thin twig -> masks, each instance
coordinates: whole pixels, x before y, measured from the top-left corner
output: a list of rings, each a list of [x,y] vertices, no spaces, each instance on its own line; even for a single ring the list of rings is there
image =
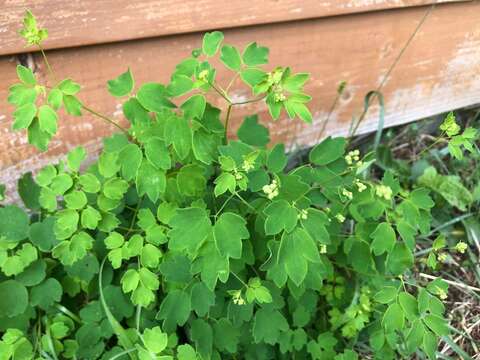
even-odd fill
[[[380,93],[390,76],[390,75],[396,66],[415,37],[418,33],[420,29],[427,19],[435,7],[436,4],[434,2],[425,13],[415,29],[395,59],[385,75],[379,85],[376,89],[370,100],[372,101],[378,97],[377,93]],[[349,138],[353,138],[360,124],[365,118],[369,108],[370,107],[366,106],[360,116],[353,129]]]
[[[477,292],[480,292],[480,288],[479,288],[465,284],[449,280],[443,279],[441,279],[445,282],[453,286],[460,288],[466,289]],[[432,280],[435,280],[439,278],[428,274],[420,273],[419,272],[419,276],[425,278]]]
[[[342,94],[338,92],[329,110],[327,117],[323,123],[322,122],[322,126],[315,140],[315,143],[319,143],[318,142],[323,134],[334,110],[335,109]]]

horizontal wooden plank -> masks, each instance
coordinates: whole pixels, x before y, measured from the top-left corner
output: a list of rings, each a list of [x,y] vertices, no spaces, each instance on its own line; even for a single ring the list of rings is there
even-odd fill
[[[258,112],[262,121],[270,128],[273,140],[286,142],[292,148],[314,144],[319,139],[319,131],[335,96],[339,80],[347,80],[349,84],[332,116],[327,129],[328,134],[339,135],[347,133],[352,117],[361,113],[364,95],[378,85],[425,12],[426,8],[411,8],[400,11],[377,12],[365,14],[264,26],[228,30],[225,35],[228,42],[242,46],[253,39],[271,48],[271,65],[291,65],[294,71],[307,71],[313,74],[307,90],[314,98],[311,105],[315,123],[309,127],[298,120],[288,121],[282,113],[282,119],[275,123],[271,122],[263,104],[248,104],[235,109],[232,120],[232,135],[239,126],[242,116]],[[480,2],[458,4],[447,4],[437,7],[428,19],[394,70],[383,91],[386,109],[385,120],[388,127],[480,102],[480,24],[478,20]],[[200,35],[192,34],[141,41],[48,52],[58,78],[70,76],[85,86],[81,93],[82,100],[91,107],[122,121],[121,103],[107,94],[105,82],[121,73],[130,65],[138,84],[145,81],[167,81],[176,63],[196,48],[201,40]],[[40,154],[27,144],[24,132],[10,132],[12,107],[5,103],[6,85],[0,88],[0,182],[8,183],[11,190],[18,175],[28,170],[35,170],[49,162],[58,160],[69,150],[78,145],[86,145],[92,158],[100,147],[102,137],[113,132],[113,128],[99,119],[86,115],[81,118],[62,116],[58,134],[48,152]],[[0,62],[0,83],[9,84],[15,81],[15,61],[4,57]],[[378,108],[374,105],[360,128],[361,133],[377,128]],[[235,99],[247,99],[251,94],[237,82],[231,91]],[[38,57],[32,63],[39,77],[45,80],[45,66]],[[220,71],[218,75],[221,84],[226,84],[232,76],[232,72]],[[218,107],[225,107],[221,99],[215,99]]]
[[[41,26],[49,30],[49,38],[45,43],[45,48],[50,49],[80,46],[167,35],[279,22],[387,9],[416,6],[439,2],[448,2],[460,0],[325,0],[264,0],[256,1],[234,0],[225,1],[211,0],[142,0],[138,1],[122,0],[73,0],[66,2],[62,0],[0,0],[0,34],[1,38],[0,55],[19,53],[29,51],[19,39],[17,32],[20,27],[25,9],[29,8],[37,17]]]

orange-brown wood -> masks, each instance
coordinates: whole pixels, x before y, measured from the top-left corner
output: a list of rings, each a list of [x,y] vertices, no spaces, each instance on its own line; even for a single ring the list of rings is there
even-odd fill
[[[30,9],[38,17],[40,25],[49,29],[49,38],[45,43],[46,49],[72,47],[191,32],[203,31],[220,28],[229,28],[243,26],[305,19],[385,9],[401,8],[428,4],[436,2],[449,2],[458,0],[292,0],[260,0],[256,1],[234,0],[143,0],[139,1],[123,0],[0,0],[0,55],[18,53],[28,51],[18,39],[17,33],[26,8]]]
[[[274,141],[286,141],[290,147],[313,145],[318,138],[318,133],[336,94],[336,88],[339,80],[347,80],[349,84],[332,115],[327,130],[327,134],[338,135],[347,133],[352,118],[361,112],[365,93],[377,86],[426,11],[427,6],[336,17],[226,30],[225,37],[227,42],[242,46],[252,39],[271,48],[271,65],[291,65],[294,71],[307,71],[313,74],[307,90],[314,98],[311,107],[315,122],[311,127],[298,120],[288,121],[283,113],[282,119],[275,123],[271,122],[263,104],[249,104],[235,109],[232,121],[232,135],[244,115],[258,112],[262,121],[269,126]],[[385,123],[388,127],[480,102],[480,2],[438,5],[402,57],[383,90],[386,109]],[[80,98],[89,106],[122,122],[121,103],[108,94],[105,84],[107,80],[115,77],[130,66],[138,84],[147,81],[166,82],[175,65],[201,43],[201,34],[188,34],[131,42],[52,51],[48,55],[59,79],[69,76],[84,85]],[[7,86],[15,81],[15,58],[3,57],[0,61],[0,183],[5,182],[12,188],[13,181],[26,170],[35,170],[46,163],[57,160],[76,145],[86,145],[92,157],[100,147],[102,136],[112,133],[114,128],[89,115],[78,118],[61,116],[59,133],[48,152],[39,155],[26,141],[24,132],[10,132],[12,107],[6,104]],[[378,107],[374,105],[360,128],[360,132],[370,131],[377,127]],[[235,99],[245,99],[251,95],[237,82],[231,91]],[[40,58],[35,56],[33,66],[40,79],[46,80],[45,67]],[[219,74],[219,82],[225,85],[232,76],[231,72],[221,70]],[[219,107],[225,107],[220,98],[214,101]]]

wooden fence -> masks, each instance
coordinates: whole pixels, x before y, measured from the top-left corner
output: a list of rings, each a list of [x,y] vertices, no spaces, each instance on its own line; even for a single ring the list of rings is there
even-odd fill
[[[138,84],[147,81],[166,82],[176,63],[201,44],[202,32],[215,29],[224,30],[226,43],[242,46],[253,40],[270,48],[271,65],[290,65],[294,71],[310,72],[312,76],[307,89],[314,99],[310,105],[315,119],[312,126],[281,118],[277,123],[267,122],[275,140],[287,142],[291,147],[312,145],[318,140],[319,131],[335,97],[338,83],[346,79],[348,85],[331,116],[325,133],[337,135],[346,133],[352,119],[362,111],[364,95],[378,86],[427,11],[437,3],[394,68],[382,90],[385,101],[385,122],[388,127],[480,102],[480,1],[384,0],[262,0],[256,1],[234,0],[225,1],[211,0],[70,0],[0,0],[0,183],[6,183],[11,191],[15,181],[21,173],[38,168],[61,157],[76,145],[84,145],[92,158],[101,146],[101,138],[115,130],[102,121],[87,115],[80,118],[62,116],[58,134],[47,153],[39,153],[27,144],[25,133],[10,131],[12,107],[6,101],[8,86],[16,81],[15,66],[20,61],[29,65],[41,80],[46,80],[46,70],[39,53],[29,53],[17,35],[25,8],[32,9],[42,27],[48,28],[50,37],[45,45],[51,63],[59,78],[70,77],[84,86],[80,98],[91,107],[122,122],[121,104],[107,93],[106,81],[115,77],[130,67]],[[263,121],[269,119],[263,104],[248,104],[237,109],[233,117],[233,134],[243,116],[257,112]],[[378,119],[378,106],[372,106],[358,132],[366,132],[376,128]],[[233,88],[233,98],[240,99],[247,97],[248,91],[238,83]],[[222,84],[229,80],[232,74],[221,70],[217,77]]]

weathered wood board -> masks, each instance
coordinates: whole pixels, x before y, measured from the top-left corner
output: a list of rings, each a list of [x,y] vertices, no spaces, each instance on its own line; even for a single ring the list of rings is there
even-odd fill
[[[72,0],[67,2],[62,0],[0,0],[0,33],[2,41],[0,55],[18,53],[28,51],[18,40],[17,31],[27,7],[40,19],[39,23],[49,30],[50,37],[45,43],[45,48],[49,49],[71,47],[96,44],[175,34],[196,32],[219,28],[230,28],[244,26],[297,20],[388,9],[402,8],[444,2],[451,2],[463,0],[296,0],[262,0],[256,1],[234,0],[145,0],[138,1],[124,0]]]
[[[313,74],[307,90],[314,97],[311,107],[315,120],[312,126],[283,118],[276,123],[269,121],[265,107],[259,103],[238,107],[233,115],[232,135],[244,115],[258,112],[261,118],[270,128],[274,141],[286,141],[291,147],[313,145],[318,138],[318,131],[334,99],[338,82],[346,79],[349,84],[331,118],[326,132],[333,135],[346,134],[352,117],[361,113],[364,95],[378,85],[424,14],[428,7],[408,7],[401,9],[354,14],[291,22],[227,29],[225,33],[226,42],[242,46],[253,39],[271,49],[271,65],[291,65],[294,71],[306,71]],[[438,5],[423,26],[391,75],[383,90],[386,108],[385,121],[388,127],[480,102],[480,2],[462,2]],[[119,102],[108,94],[105,83],[130,66],[138,84],[147,81],[166,81],[177,62],[201,44],[201,34],[194,33],[125,42],[49,51],[48,56],[59,78],[69,76],[85,86],[81,93],[82,100],[92,108],[123,121]],[[59,132],[48,152],[40,154],[27,144],[24,132],[11,133],[11,108],[6,102],[7,86],[15,81],[16,57],[3,55],[0,60],[0,183],[7,183],[11,191],[16,178],[23,172],[36,169],[63,156],[70,149],[78,145],[85,145],[91,156],[101,147],[101,137],[115,131],[101,120],[87,115],[81,118],[62,117]],[[360,128],[360,132],[370,131],[376,127],[379,109],[374,105]],[[32,65],[40,78],[46,79],[45,67],[38,56],[34,56]],[[233,88],[234,98],[241,99],[249,98],[249,92],[238,83]],[[232,74],[221,70],[218,77],[221,83],[227,83]],[[223,108],[223,101],[217,99],[216,104]]]

